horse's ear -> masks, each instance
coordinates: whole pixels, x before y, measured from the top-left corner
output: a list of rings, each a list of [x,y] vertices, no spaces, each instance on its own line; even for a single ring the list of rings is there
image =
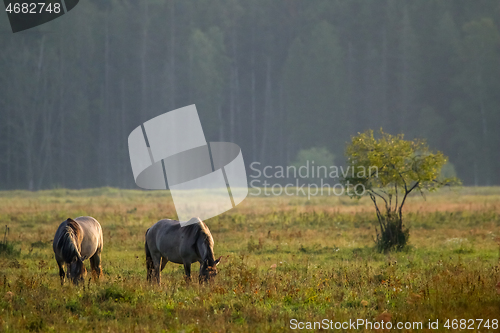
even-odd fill
[[[217,266],[219,264],[222,257],[221,255],[216,261],[215,259],[215,265]]]
[[[75,222],[72,218],[68,217],[67,220],[67,221],[71,222]]]

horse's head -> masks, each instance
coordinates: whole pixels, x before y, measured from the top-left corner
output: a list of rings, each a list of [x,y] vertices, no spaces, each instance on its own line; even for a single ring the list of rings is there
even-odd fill
[[[215,260],[213,265],[209,265],[209,263],[208,259],[205,260],[202,265],[200,271],[200,282],[206,282],[214,278],[217,274],[217,266],[220,262],[221,257],[220,257],[216,260]]]
[[[83,281],[86,275],[86,269],[84,263],[83,265],[83,260],[85,260],[85,258],[77,256],[75,256],[71,262],[69,266],[70,266],[68,271],[69,275],[69,277],[73,282],[74,284],[78,284],[78,283]]]

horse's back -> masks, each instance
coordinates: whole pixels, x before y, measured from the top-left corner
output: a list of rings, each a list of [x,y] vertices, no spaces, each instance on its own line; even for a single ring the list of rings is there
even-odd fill
[[[163,257],[171,262],[182,263],[178,249],[180,244],[180,223],[177,221],[167,219],[163,219],[154,224],[146,233],[146,243],[151,253],[156,257]]]
[[[100,230],[101,228],[101,226],[99,222],[94,218],[90,216],[83,216],[73,219],[83,228],[95,228],[96,230]]]
[[[191,224],[187,226],[181,227],[179,221],[164,219],[159,221],[149,229],[146,235],[146,241],[151,252],[158,254],[169,261],[176,263],[181,264],[187,261],[194,262],[199,261],[199,254],[194,250],[197,240],[198,232],[201,228],[199,223]]]
[[[81,255],[86,257],[90,257],[94,255],[97,251],[102,251],[103,245],[103,240],[102,229],[100,224],[95,218],[88,216],[82,216],[74,219],[78,224],[81,228],[83,232],[83,237],[81,247]]]

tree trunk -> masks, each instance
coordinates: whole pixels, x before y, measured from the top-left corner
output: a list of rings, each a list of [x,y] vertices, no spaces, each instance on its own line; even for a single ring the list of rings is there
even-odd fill
[[[170,90],[170,110],[174,110],[176,107],[176,93],[175,66],[176,62],[175,55],[175,46],[176,40],[175,35],[176,31],[175,8],[175,0],[171,0],[170,23],[170,60],[169,86]]]
[[[149,25],[149,20],[148,1],[144,1],[143,4],[144,10],[143,8],[142,31],[142,44],[140,56],[141,68],[141,122],[145,121],[147,117],[148,109],[147,92],[148,88],[147,85],[147,75],[146,71],[147,53],[149,33],[148,29]]]
[[[235,118],[236,108],[237,82],[238,70],[237,65],[236,42],[235,30],[234,28],[231,35],[232,55],[232,59],[230,73],[229,102],[230,113],[229,116],[230,137],[229,138],[230,142],[235,142]]]
[[[107,11],[106,15],[105,31],[104,60],[104,73],[103,96],[104,101],[103,110],[100,114],[99,131],[99,144],[100,152],[99,161],[100,169],[99,167],[100,178],[103,180],[102,185],[106,186],[110,186],[110,155],[111,151],[110,146],[110,141],[113,136],[110,132],[114,126],[110,126],[109,118],[110,108],[110,91],[109,85],[110,77],[109,40],[109,16]]]
[[[66,82],[65,81],[65,62],[66,56],[64,52],[63,34],[61,34],[60,39],[60,46],[59,69],[59,73],[60,77],[59,84],[59,126],[58,137],[59,145],[58,143],[59,157],[59,166],[57,167],[58,177],[60,183],[63,187],[67,187],[66,180],[66,168],[64,167],[66,160],[66,156],[65,151],[66,147],[65,132],[66,134],[65,123],[65,113],[64,107]]]
[[[27,186],[30,191],[34,190],[35,182],[35,152],[35,132],[37,121],[37,113],[27,115],[28,110],[24,109],[22,112],[22,124],[24,132],[23,138],[25,148],[26,164],[26,176]],[[40,45],[39,57],[38,59],[36,81],[35,103],[39,103],[39,99],[41,95],[40,88],[41,84],[42,70],[44,62],[44,56],[45,36],[43,36]]]
[[[126,123],[125,96],[125,84],[123,76],[120,83],[120,99],[121,121],[121,135],[122,139],[127,137],[126,130]],[[127,158],[124,158],[121,164],[121,174],[120,176],[122,184],[121,183],[122,188],[127,188],[127,179],[131,178],[127,175],[128,165]],[[122,151],[126,152],[128,157],[128,151],[127,153],[128,148],[126,143],[123,140],[121,144],[122,146]]]
[[[256,104],[255,100],[256,96],[255,85],[255,43],[255,28],[252,24],[252,29],[251,62],[251,112],[252,144],[252,151],[253,161],[256,161],[257,153],[257,129]]]
[[[388,58],[387,31],[384,27],[382,34],[382,62],[380,70],[381,80],[381,100],[382,98],[381,105],[381,114],[382,124],[389,125],[388,117],[388,104],[387,100],[388,84]]]
[[[481,74],[478,74],[477,78],[478,88],[478,95],[480,111],[481,118],[482,132],[482,147],[483,157],[485,161],[490,157],[489,151],[488,130],[487,125],[486,112],[483,97],[483,91],[484,91],[483,87]],[[490,169],[488,163],[484,163],[483,168],[485,180],[485,185],[490,187]]]
[[[270,58],[267,59],[266,74],[265,99],[264,104],[264,111],[262,125],[262,132],[261,149],[260,162],[266,162],[267,142],[270,117],[273,113],[272,106],[272,93],[271,70],[271,62]]]

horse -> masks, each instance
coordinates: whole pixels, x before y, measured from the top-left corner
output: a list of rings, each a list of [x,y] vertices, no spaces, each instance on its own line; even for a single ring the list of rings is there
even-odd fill
[[[103,236],[101,226],[97,220],[89,216],[84,216],[73,219],[69,218],[60,224],[56,232],[53,242],[53,248],[59,269],[59,274],[61,281],[61,286],[64,282],[65,273],[62,265],[66,264],[67,268],[66,277],[76,284],[82,281],[86,275],[86,269],[83,263],[89,257],[92,273],[95,279],[102,277],[101,258],[101,254],[103,247]]]
[[[179,221],[167,219],[163,219],[159,221],[146,231],[145,238],[145,245],[147,276],[147,280],[151,283],[154,278],[160,285],[160,274],[168,261],[175,263],[184,265],[185,278],[188,283],[191,277],[191,264],[195,262],[200,262],[199,279],[200,283],[207,282],[217,275],[217,270],[216,266],[219,264],[221,257],[215,260],[213,249],[214,243],[213,238],[206,224],[198,218],[194,218],[189,221],[190,224],[183,227],[182,228]]]

